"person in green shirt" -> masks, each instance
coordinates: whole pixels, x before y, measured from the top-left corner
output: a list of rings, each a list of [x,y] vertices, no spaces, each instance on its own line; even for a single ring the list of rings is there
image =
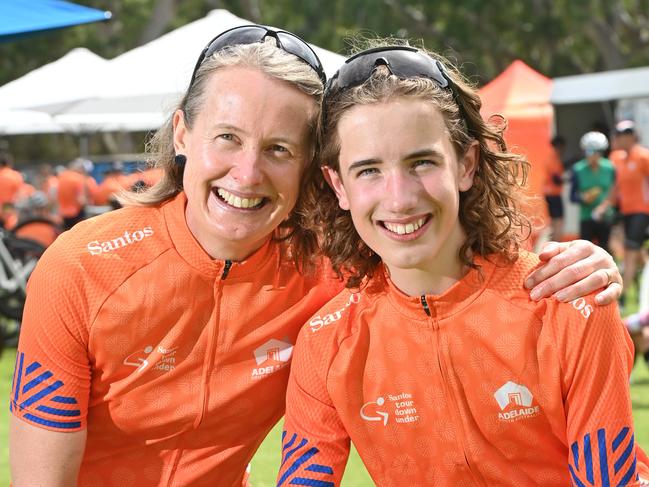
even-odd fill
[[[592,131],[583,135],[580,141],[580,146],[586,157],[573,165],[571,200],[580,204],[580,238],[594,242],[607,251],[614,211],[609,202],[609,193],[615,182],[615,170],[612,162],[603,156],[608,147],[608,140],[603,133]]]

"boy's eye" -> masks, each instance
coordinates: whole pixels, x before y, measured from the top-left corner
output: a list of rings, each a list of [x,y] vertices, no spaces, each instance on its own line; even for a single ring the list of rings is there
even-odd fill
[[[416,167],[421,167],[432,166],[436,165],[435,161],[431,160],[426,159],[422,160],[418,160],[413,163],[413,166]]]
[[[271,149],[276,152],[289,152],[287,148],[283,146],[275,144],[275,145],[272,146]]]
[[[356,174],[357,177],[368,176],[373,175],[378,173],[378,169],[376,168],[370,167],[368,168],[360,169]]]

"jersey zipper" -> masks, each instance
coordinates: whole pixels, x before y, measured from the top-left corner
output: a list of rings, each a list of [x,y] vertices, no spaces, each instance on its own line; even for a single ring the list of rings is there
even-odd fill
[[[456,398],[452,390],[445,365],[445,361],[441,352],[440,347],[441,337],[439,325],[437,319],[432,317],[432,313],[429,306],[425,295],[421,295],[420,298],[423,309],[430,318],[433,330],[437,335],[437,346],[435,352],[437,363],[444,387],[446,395],[450,404],[452,404],[455,410],[451,420],[457,432],[457,443],[467,468],[473,478],[478,478],[484,482],[481,475],[473,469],[468,457],[463,435],[465,434]]]
[[[202,422],[208,408],[209,398],[209,378],[214,367],[219,326],[221,301],[223,293],[223,282],[226,279],[233,264],[232,260],[225,260],[223,271],[216,287],[214,303],[215,311],[208,340],[205,364],[202,373],[202,382],[200,406],[200,411],[194,423],[194,427],[198,428]]]

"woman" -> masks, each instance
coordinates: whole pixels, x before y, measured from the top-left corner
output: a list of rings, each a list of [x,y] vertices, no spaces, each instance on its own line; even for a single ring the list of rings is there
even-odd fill
[[[156,165],[165,171],[161,181],[148,192],[130,197],[130,207],[83,222],[54,242],[35,270],[30,284],[11,398],[11,458],[13,485],[149,485],[240,486],[254,451],[283,413],[289,361],[298,331],[307,318],[341,289],[341,283],[326,272],[316,257],[316,235],[307,229],[301,192],[312,182],[314,142],[318,124],[324,77],[321,65],[308,45],[290,33],[247,25],[220,34],[201,53],[186,94],[169,122],[155,135],[152,150]],[[607,275],[613,283],[603,298],[610,299],[620,292],[619,275],[609,259],[580,244],[561,253],[539,278],[551,277],[536,292],[552,292],[585,276],[557,270],[584,258],[574,269],[594,273],[565,291],[578,294],[600,286]]]
[[[520,235],[530,227],[516,208],[528,165],[521,156],[507,152],[501,133],[481,119],[479,94],[456,72],[444,67],[439,59],[407,46],[385,46],[363,51],[348,60],[329,84],[323,107],[323,171],[330,188],[323,182],[314,212],[324,234],[323,249],[338,273],[347,277],[347,288],[317,313],[302,329],[296,346],[288,388],[282,463],[277,485],[339,486],[352,440],[376,485],[499,485],[639,485],[634,438],[628,380],[632,359],[630,343],[614,304],[595,309],[592,294],[564,304],[551,297],[534,303],[523,288],[524,277],[540,263],[537,257],[520,249]]]

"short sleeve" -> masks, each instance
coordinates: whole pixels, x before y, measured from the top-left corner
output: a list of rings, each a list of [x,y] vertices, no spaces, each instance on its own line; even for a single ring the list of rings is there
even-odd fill
[[[83,279],[81,269],[70,261],[63,242],[57,241],[42,257],[29,280],[10,398],[10,409],[13,415],[37,426],[56,431],[75,431],[85,428],[90,386],[90,368],[88,351],[88,304],[83,288]]]
[[[339,486],[349,454],[350,442],[349,437],[334,406],[331,402],[326,391],[327,348],[326,341],[313,342],[309,340],[310,327],[304,326],[296,344],[287,393],[285,422],[282,437],[282,450],[281,465],[277,482],[277,486],[298,485],[315,485],[325,487]]]
[[[622,322],[616,305],[595,306],[592,295],[571,302],[558,304],[550,318],[558,338],[556,342],[563,379],[563,392],[569,452],[569,471],[575,485],[633,485],[637,478],[636,452],[629,384],[629,377],[633,362],[632,344]]]

